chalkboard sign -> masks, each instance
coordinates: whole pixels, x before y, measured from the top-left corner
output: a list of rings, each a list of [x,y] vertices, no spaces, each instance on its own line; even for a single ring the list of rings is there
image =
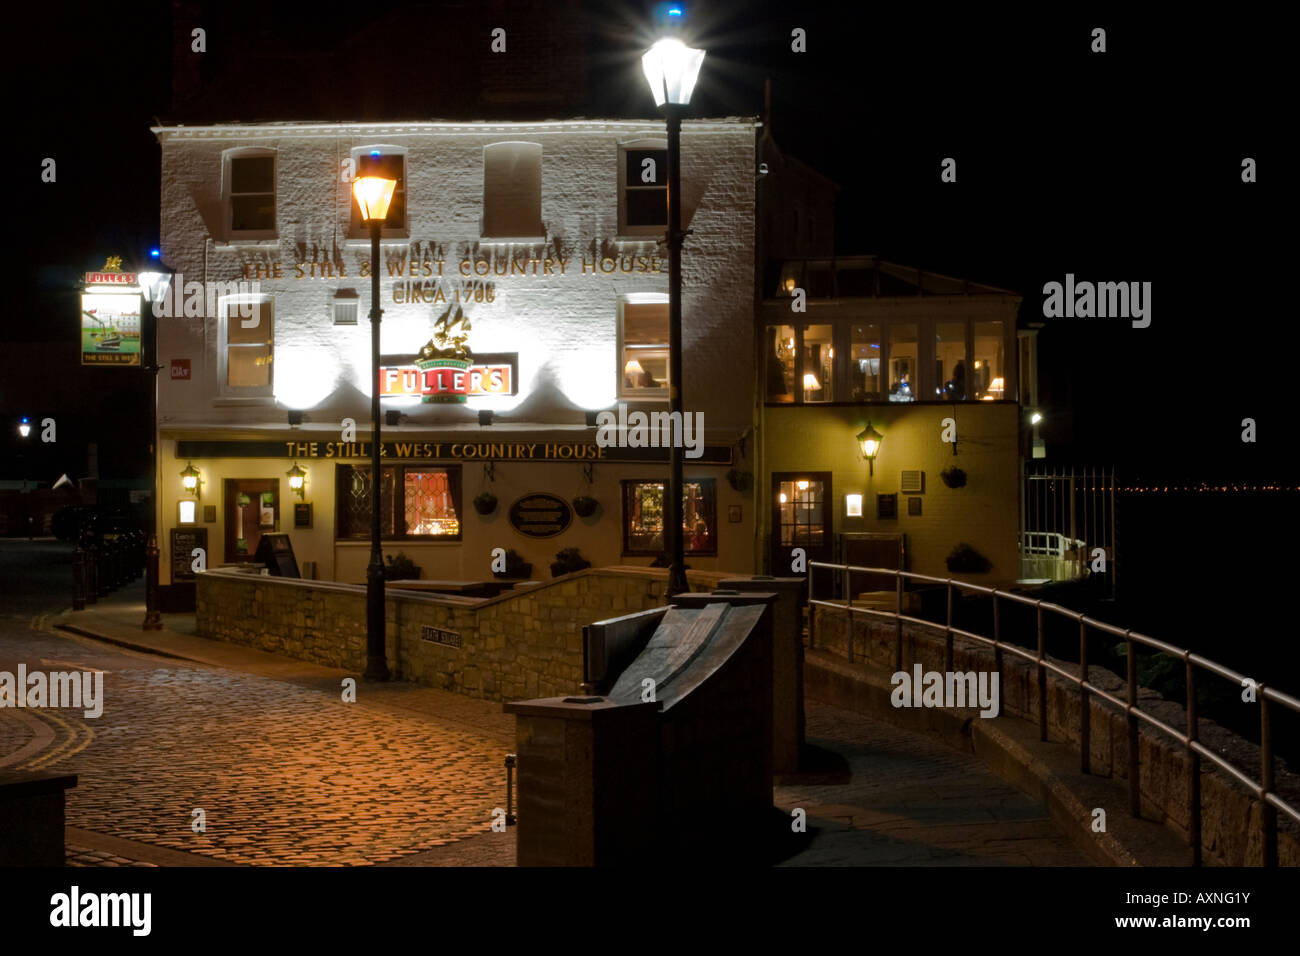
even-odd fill
[[[207,528],[172,528],[171,533],[171,576],[173,583],[194,580],[196,575],[193,569],[193,549],[200,548],[207,552]]]
[[[266,533],[261,536],[253,561],[261,563],[268,568],[270,575],[297,578],[301,577],[288,533]]]
[[[509,522],[515,530],[524,535],[536,538],[548,538],[562,533],[572,521],[572,512],[568,503],[559,497],[544,493],[534,493],[522,497],[511,506],[509,513]]]

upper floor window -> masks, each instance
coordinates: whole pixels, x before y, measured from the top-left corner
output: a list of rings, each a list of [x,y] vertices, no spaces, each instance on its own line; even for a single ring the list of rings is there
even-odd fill
[[[668,328],[668,303],[666,295],[658,293],[635,293],[625,296],[620,302],[619,335],[619,355],[620,373],[618,393],[620,398],[643,398],[660,399],[668,397],[669,370]]]
[[[228,396],[269,396],[273,394],[274,308],[273,299],[264,295],[227,297],[220,301],[218,310],[219,332],[218,358],[221,393]]]
[[[482,236],[496,238],[537,238],[546,234],[541,219],[541,175],[542,145],[533,143],[505,142],[488,145],[483,149],[484,178]]]
[[[231,150],[226,153],[224,174],[227,235],[231,238],[276,238],[276,155],[274,149],[250,149]]]
[[[619,180],[619,223],[618,230],[620,235],[662,235],[667,228],[668,176],[666,147],[658,140],[624,145],[620,149]]]
[[[405,151],[398,147],[380,147],[370,146],[353,150],[354,177],[377,176],[397,181],[383,229],[384,234],[398,233],[405,234],[407,227],[407,191],[405,161]],[[361,218],[360,211],[349,190],[349,198],[351,214],[350,229],[352,237],[357,238],[367,236],[368,228]]]
[[[1007,361],[1009,321],[1001,319],[902,317],[870,322],[842,318],[832,322],[771,323],[763,329],[766,399],[770,403],[810,404],[828,402],[957,402],[1015,400],[1025,376],[1032,373],[1032,357],[1022,357],[1019,374]]]

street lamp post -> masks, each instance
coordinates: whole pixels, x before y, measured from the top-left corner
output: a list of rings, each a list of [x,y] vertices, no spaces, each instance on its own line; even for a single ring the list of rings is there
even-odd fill
[[[379,381],[381,309],[380,304],[379,256],[381,233],[397,181],[375,176],[358,177],[353,184],[353,193],[363,220],[368,224],[371,243],[371,378],[372,447],[371,452],[371,550],[367,573],[367,664],[364,676],[365,680],[384,681],[391,677],[386,660],[385,610],[385,587],[381,532],[381,434]]]
[[[642,59],[643,70],[657,105],[665,109],[667,132],[668,195],[667,241],[669,256],[669,376],[670,419],[684,421],[683,402],[681,301],[681,253],[684,236],[681,226],[680,181],[680,143],[681,119],[693,91],[705,52],[689,48],[678,39],[664,38],[655,43]],[[685,570],[683,524],[683,449],[680,441],[674,440],[670,448],[670,472],[665,505],[665,542],[671,555],[667,595],[672,596],[688,590]]]

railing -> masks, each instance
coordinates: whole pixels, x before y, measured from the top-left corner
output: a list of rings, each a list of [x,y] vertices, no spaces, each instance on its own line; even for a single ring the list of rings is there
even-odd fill
[[[1054,532],[1030,531],[1020,533],[1020,545],[1021,577],[1026,578],[1047,578],[1053,581],[1072,580],[1082,576],[1085,559],[1085,541],[1073,538]]]
[[[1039,740],[1047,741],[1047,674],[1049,670],[1080,688],[1080,743],[1081,773],[1090,773],[1090,695],[1094,695],[1127,715],[1129,804],[1132,816],[1140,818],[1139,719],[1179,742],[1188,753],[1189,835],[1194,867],[1202,865],[1201,800],[1201,757],[1206,759],[1243,785],[1262,805],[1261,826],[1264,866],[1277,867],[1277,813],[1279,809],[1300,824],[1300,810],[1275,793],[1274,752],[1270,723],[1270,702],[1300,715],[1300,700],[1263,684],[1257,684],[1233,670],[1183,648],[1091,618],[1060,605],[972,583],[884,568],[863,567],[814,561],[808,563],[809,605],[846,611],[848,660],[854,661],[853,613],[862,613],[895,621],[895,671],[902,671],[902,635],[904,622],[934,628],[945,633],[945,671],[952,671],[955,636],[992,647],[1001,684],[1004,652],[1021,658],[1037,666]],[[1198,667],[1242,687],[1254,684],[1260,709],[1260,781],[1200,743],[1196,693]],[[1177,729],[1138,707],[1136,644],[1180,658],[1186,669],[1186,733]],[[1125,640],[1127,668],[1125,700],[1090,684],[1087,643],[1090,628]],[[1046,651],[1045,612],[1077,622],[1079,631],[1080,672],[1077,676],[1047,659]],[[942,624],[902,613],[904,580],[947,586],[946,623]],[[895,606],[893,612],[854,605],[848,577],[852,571],[895,576]],[[954,588],[991,597],[993,634],[992,638],[953,626]],[[1037,644],[1035,653],[1001,639],[999,601],[1009,601],[1035,608]],[[840,572],[843,576],[845,603],[815,598],[813,568]],[[810,617],[810,647],[815,638]]]

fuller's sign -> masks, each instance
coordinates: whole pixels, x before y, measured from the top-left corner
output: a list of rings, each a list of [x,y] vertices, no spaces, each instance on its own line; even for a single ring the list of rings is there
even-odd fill
[[[380,367],[379,387],[381,398],[419,396],[427,403],[450,401],[471,397],[494,395],[512,395],[516,392],[514,370],[511,364],[487,364],[476,362],[461,364],[467,367],[451,367],[450,364],[437,367],[421,368],[414,365]]]

